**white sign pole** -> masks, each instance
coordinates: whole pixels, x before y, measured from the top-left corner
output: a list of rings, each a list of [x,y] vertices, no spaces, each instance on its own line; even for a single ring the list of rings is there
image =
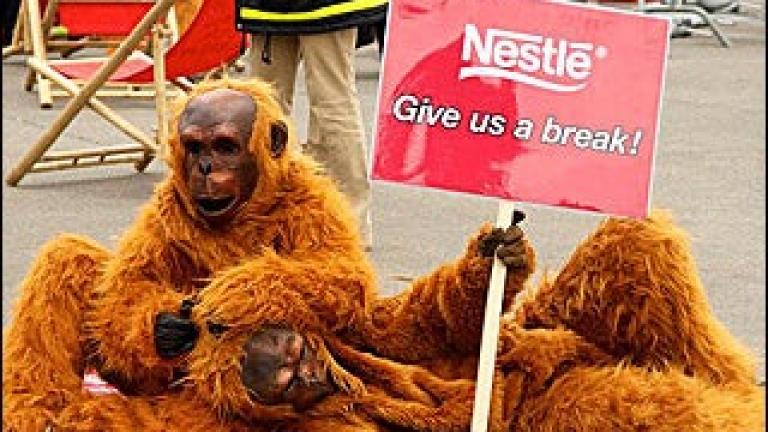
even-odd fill
[[[490,407],[497,346],[506,274],[506,268],[500,259],[494,255],[493,264],[485,310],[475,394],[471,432],[487,432]],[[511,225],[514,209],[514,202],[500,200],[496,223],[496,227],[506,229]]]

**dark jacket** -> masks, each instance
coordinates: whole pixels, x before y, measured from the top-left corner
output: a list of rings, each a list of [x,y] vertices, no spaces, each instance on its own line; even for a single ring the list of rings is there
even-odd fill
[[[382,20],[386,17],[388,0],[235,0],[237,9],[236,21],[237,29],[244,32],[255,33],[282,34],[311,33],[324,32],[359,26]]]

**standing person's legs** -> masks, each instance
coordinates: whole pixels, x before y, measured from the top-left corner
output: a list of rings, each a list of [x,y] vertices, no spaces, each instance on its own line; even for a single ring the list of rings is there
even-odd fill
[[[305,62],[306,79],[310,105],[308,138],[306,149],[315,159],[321,162],[349,199],[359,223],[363,244],[369,247],[372,243],[372,232],[370,210],[371,191],[367,175],[364,134],[359,100],[355,82],[354,55],[356,28],[352,28],[328,33],[299,35],[300,50]]]
[[[253,34],[250,51],[251,69],[251,75],[273,84],[278,94],[279,100],[283,109],[287,115],[291,113],[293,100],[296,74],[299,60],[299,41],[297,35],[270,35],[270,55],[271,61],[268,65],[262,59],[262,54],[265,48],[265,36],[261,34]]]

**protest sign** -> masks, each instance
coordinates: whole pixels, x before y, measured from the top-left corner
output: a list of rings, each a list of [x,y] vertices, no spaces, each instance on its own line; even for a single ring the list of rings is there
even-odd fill
[[[667,47],[667,20],[585,6],[529,0],[483,1],[472,0],[430,1],[396,0],[391,3],[387,43],[383,67],[372,162],[372,179],[497,197],[512,200],[636,217],[647,215]]]
[[[571,4],[531,0],[391,0],[371,169],[373,179],[583,210],[636,217],[648,215],[651,183],[668,41],[668,21],[630,13]],[[495,258],[486,305],[471,431],[487,431],[497,340],[506,268]],[[508,227],[513,209],[511,201],[501,201],[497,221],[499,227]]]

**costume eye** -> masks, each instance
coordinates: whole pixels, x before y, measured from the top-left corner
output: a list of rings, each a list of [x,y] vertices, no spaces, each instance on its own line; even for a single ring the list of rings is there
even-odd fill
[[[240,147],[235,142],[230,139],[226,138],[220,138],[215,141],[213,147],[214,151],[224,155],[231,155],[237,153]]]
[[[194,140],[184,141],[184,146],[186,150],[189,154],[195,155],[199,155],[201,150],[201,145],[200,141]]]

